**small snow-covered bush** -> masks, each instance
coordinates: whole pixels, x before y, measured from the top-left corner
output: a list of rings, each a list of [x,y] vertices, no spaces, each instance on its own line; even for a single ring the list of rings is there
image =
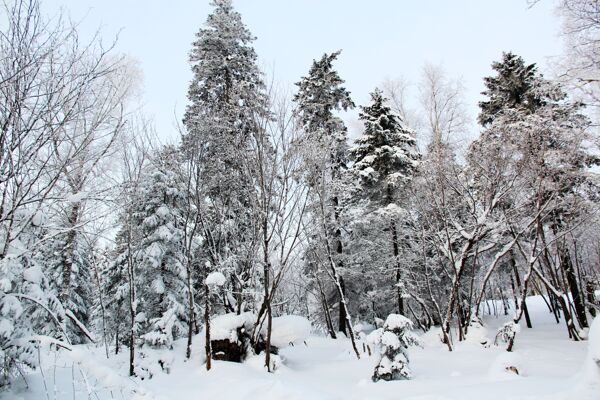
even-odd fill
[[[407,318],[398,314],[390,314],[386,320],[382,328],[377,329],[367,336],[367,341],[380,348],[380,360],[378,364],[375,368],[372,380],[376,382],[382,379],[387,381],[411,379],[412,375],[409,365],[409,358],[407,348],[414,345],[420,346],[420,341],[411,331],[413,327],[412,322]]]
[[[501,341],[508,344],[506,350],[510,352],[513,348],[516,334],[520,331],[519,325],[513,321],[510,321],[506,323],[499,329],[494,342],[495,345],[498,345],[498,342]]]

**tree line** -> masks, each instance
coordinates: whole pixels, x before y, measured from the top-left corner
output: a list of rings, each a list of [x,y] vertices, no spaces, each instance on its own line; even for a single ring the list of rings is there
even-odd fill
[[[526,296],[539,294],[571,340],[584,339],[591,318],[598,312],[600,242],[598,236],[598,154],[594,108],[597,82],[588,78],[597,70],[580,56],[593,57],[586,35],[596,35],[586,22],[598,13],[583,1],[564,0],[560,9],[569,16],[565,33],[579,53],[559,79],[549,79],[515,53],[506,52],[492,65],[493,75],[484,78],[484,100],[479,103],[479,135],[463,150],[456,145],[468,126],[462,85],[433,66],[424,68],[417,118],[401,81],[388,81],[372,91],[369,103],[358,107],[362,133],[352,142],[340,113],[357,107],[334,66],[340,51],[318,57],[290,95],[267,84],[258,64],[252,35],[229,0],[214,0],[206,24],[198,31],[188,58],[194,74],[177,144],[160,145],[148,120],[135,108],[136,73],[129,59],[102,45],[98,35],[83,43],[76,26],[61,17],[45,19],[37,0],[16,0],[5,5],[6,25],[0,34],[0,332],[0,387],[37,365],[39,344],[50,343],[59,348],[92,341],[105,347],[106,354],[129,352],[130,375],[144,375],[135,359],[148,348],[172,348],[174,340],[187,339],[186,356],[191,357],[191,343],[216,314],[253,312],[256,322],[250,336],[256,353],[263,348],[268,369],[272,317],[288,313],[308,316],[315,328],[333,338],[348,337],[358,358],[358,321],[380,327],[388,314],[402,314],[424,332],[437,326],[450,352],[491,309],[491,299],[502,303],[504,313],[514,312],[514,320],[502,329],[510,334],[523,317],[528,328],[536,326],[528,313]],[[225,278],[215,286],[206,278],[216,272]],[[208,363],[210,359],[210,331],[205,329]],[[508,334],[509,350],[516,336]]]

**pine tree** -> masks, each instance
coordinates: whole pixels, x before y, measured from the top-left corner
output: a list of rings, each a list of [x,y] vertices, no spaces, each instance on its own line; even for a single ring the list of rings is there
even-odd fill
[[[90,260],[93,255],[93,250],[88,245],[80,232],[75,232],[73,242],[74,247],[70,264],[70,288],[67,299],[62,302],[66,309],[70,310],[80,323],[87,328],[91,321],[92,297],[92,287],[93,281]],[[55,293],[60,294],[63,286],[63,257],[66,245],[66,236],[70,233],[53,235],[46,241],[47,245],[36,255],[37,262],[44,267],[44,274],[48,277],[50,286]],[[67,326],[72,344],[78,344],[90,341],[86,334],[69,319]]]
[[[356,146],[349,151],[354,160],[352,171],[358,178],[362,195],[367,198],[385,213],[390,225],[393,257],[393,265],[391,269],[395,270],[398,301],[398,313],[404,313],[404,304],[401,286],[400,243],[398,236],[397,224],[398,212],[401,202],[400,196],[407,183],[412,180],[420,159],[420,155],[416,147],[416,141],[414,132],[406,126],[399,115],[392,111],[380,90],[376,89],[371,95],[371,104],[361,107],[359,119],[363,121],[365,126],[364,132],[356,141]]]
[[[492,69],[496,72],[496,76],[485,77],[484,82],[486,89],[481,93],[489,99],[479,103],[480,111],[478,118],[479,123],[485,126],[491,123],[498,116],[509,109],[520,110],[531,114],[550,101],[561,99],[565,97],[556,86],[547,84],[539,73],[535,64],[526,64],[522,58],[512,53],[503,53],[501,61],[492,63]]]
[[[363,193],[368,196],[381,207],[385,207],[398,201],[398,197],[404,185],[412,179],[420,159],[420,155],[416,147],[415,133],[403,123],[401,116],[392,111],[380,90],[376,89],[371,95],[371,104],[362,107],[359,119],[364,122],[365,128],[363,134],[356,141],[356,146],[349,151],[354,161],[352,172],[358,176]]]
[[[333,63],[342,51],[338,51],[330,54],[326,54],[318,61],[314,61],[307,76],[302,78],[300,82],[296,83],[298,90],[294,97],[294,101],[297,105],[296,110],[298,120],[306,135],[305,141],[318,149],[313,156],[317,159],[308,160],[309,174],[310,179],[318,179],[323,161],[332,180],[339,179],[341,171],[346,168],[347,161],[347,129],[341,118],[335,115],[336,111],[352,109],[355,105],[351,99],[350,94],[343,85],[344,81],[340,77],[338,73],[333,67]],[[314,186],[320,183],[308,181]]]
[[[142,309],[147,323],[141,337],[147,345],[170,347],[174,339],[181,337],[186,333],[186,314],[187,295],[185,257],[183,250],[183,224],[182,209],[183,193],[174,168],[176,150],[170,146],[161,151],[144,176],[140,185],[140,197],[139,210],[136,214],[136,219],[141,227],[143,237],[136,255],[139,270],[138,274],[140,295],[143,300]]]
[[[354,335],[347,306],[345,284],[342,273],[344,266],[343,258],[344,254],[342,238],[341,203],[343,171],[347,168],[347,129],[342,120],[335,115],[336,111],[353,108],[354,104],[337,71],[333,69],[333,63],[341,52],[339,51],[331,54],[324,54],[320,60],[314,61],[307,76],[302,78],[297,84],[298,90],[293,99],[296,104],[295,110],[298,122],[305,134],[300,144],[304,147],[305,178],[308,185],[314,189],[313,211],[317,222],[319,236],[315,236],[316,246],[320,246],[328,261],[326,268],[331,271],[332,280],[340,300],[338,324],[339,330],[349,335],[354,346]],[[355,346],[355,353],[359,356]]]
[[[56,339],[58,343],[62,342],[65,346],[69,344],[69,339],[66,335],[65,311],[54,291],[50,287],[49,282],[43,271],[43,266],[38,263],[35,254],[29,249],[44,247],[42,240],[44,229],[39,226],[43,218],[37,214],[32,218],[24,211],[15,216],[16,222],[25,224],[19,236],[7,245],[7,255],[0,260],[0,388],[8,385],[14,377],[21,373],[24,366],[36,369],[38,361],[36,349],[37,343],[30,339],[39,335],[43,335]]]
[[[380,360],[378,364],[375,368],[372,380],[376,382],[382,379],[387,381],[394,380],[406,380],[412,378],[412,373],[409,367],[409,356],[407,350],[409,346],[421,345],[418,339],[411,331],[413,324],[409,319],[401,315],[395,314],[390,314],[386,319],[384,326],[371,333],[367,338],[371,343],[381,346],[380,353]]]
[[[105,263],[101,273],[102,276],[104,296],[106,300],[106,330],[108,339],[114,341],[115,349],[115,354],[119,353],[121,344],[128,344],[128,331],[129,325],[127,321],[129,310],[129,288],[130,280],[128,272],[128,257],[129,247],[127,243],[127,234],[125,228],[122,227],[117,233],[115,239],[116,246],[110,255],[110,261]]]
[[[598,162],[596,157],[591,155],[584,145],[588,137],[589,120],[583,115],[580,104],[570,102],[560,85],[544,78],[537,70],[534,64],[526,65],[522,58],[510,53],[503,55],[503,61],[492,63],[497,75],[485,78],[487,100],[480,103],[481,110],[479,120],[486,128],[479,139],[471,145],[467,157],[471,166],[475,171],[485,169],[499,176],[517,173],[524,190],[503,200],[502,208],[515,207],[515,196],[528,196],[522,207],[530,215],[535,215],[542,206],[545,212],[538,222],[537,239],[546,244],[546,235],[554,236],[556,253],[555,258],[568,283],[563,289],[571,292],[577,319],[582,327],[588,327],[584,297],[578,283],[576,267],[568,246],[561,234],[583,214],[587,198],[595,186],[586,174],[586,168]],[[571,319],[566,317],[569,333],[577,339],[578,335]],[[563,302],[562,296],[550,296],[558,303]],[[554,280],[553,287],[547,286],[548,290],[557,289],[558,281]],[[568,305],[562,304],[563,312],[569,315]],[[545,261],[548,265],[552,263],[546,252]]]
[[[184,117],[186,132],[182,138],[182,151],[190,165],[191,182],[197,187],[189,188],[196,201],[196,210],[191,210],[190,221],[197,221],[201,212],[203,220],[203,229],[195,229],[196,234],[202,232],[204,251],[194,252],[207,259],[193,261],[194,265],[202,267],[207,260],[217,270],[232,278],[228,280],[233,296],[227,296],[225,307],[228,311],[241,312],[251,293],[249,287],[252,276],[252,264],[254,236],[251,207],[248,194],[252,189],[250,156],[252,139],[259,128],[258,120],[267,115],[268,103],[262,74],[257,65],[257,55],[252,46],[254,38],[243,23],[240,14],[234,10],[231,0],[216,0],[211,3],[214,9],[207,19],[206,26],[198,31],[190,53],[190,59],[194,76],[187,95],[190,102]],[[198,271],[199,278],[206,275],[206,271]]]

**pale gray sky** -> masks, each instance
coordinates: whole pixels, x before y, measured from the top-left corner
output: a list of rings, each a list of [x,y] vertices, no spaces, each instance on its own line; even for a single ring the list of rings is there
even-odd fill
[[[424,0],[420,1],[372,0],[234,0],[234,4],[248,27],[257,38],[255,45],[262,67],[282,85],[293,91],[293,83],[307,73],[313,59],[337,49],[344,50],[336,66],[358,105],[368,101],[368,93],[385,79],[399,76],[416,83],[424,63],[442,64],[449,75],[462,77],[467,90],[467,101],[471,111],[475,114],[483,77],[489,75],[491,62],[500,58],[502,51],[510,50],[524,57],[526,61],[538,63],[543,71],[548,69],[548,58],[561,54],[562,48],[558,35],[560,22],[554,14],[554,0],[544,0],[530,10],[526,0]],[[187,88],[191,77],[188,61],[188,53],[196,32],[204,23],[211,8],[207,0],[45,0],[42,7],[51,13],[62,7],[75,20],[82,20],[82,29],[89,34],[101,25],[103,36],[110,39],[120,31],[117,49],[137,59],[144,74],[143,102],[148,113],[154,118],[160,137],[176,138],[175,122],[185,110]]]

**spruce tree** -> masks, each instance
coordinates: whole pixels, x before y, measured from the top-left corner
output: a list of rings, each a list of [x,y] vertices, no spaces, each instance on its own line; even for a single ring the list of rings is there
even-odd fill
[[[478,118],[479,123],[485,126],[489,125],[497,116],[509,109],[518,110],[528,113],[533,113],[539,108],[551,101],[560,99],[564,97],[555,85],[549,85],[539,73],[535,64],[526,64],[522,58],[508,51],[502,55],[502,61],[492,62],[492,69],[496,72],[495,76],[484,77],[484,84],[486,88],[482,93],[487,99],[479,103],[480,111]]]
[[[354,339],[345,297],[345,291],[342,232],[342,201],[341,197],[343,190],[342,174],[347,165],[347,129],[341,118],[334,113],[338,111],[353,108],[354,104],[350,97],[350,92],[343,86],[344,82],[333,67],[333,63],[341,52],[337,51],[331,54],[324,54],[320,60],[314,60],[308,75],[296,83],[298,90],[293,99],[296,104],[295,111],[298,123],[302,128],[304,135],[301,143],[304,148],[305,177],[307,184],[314,189],[313,211],[317,214],[319,236],[315,245],[323,247],[330,265],[325,268],[332,268],[333,281],[340,300],[338,325],[340,330]]]
[[[365,129],[362,135],[356,141],[356,146],[349,151],[354,160],[352,172],[359,180],[359,185],[362,196],[370,200],[371,204],[380,210],[390,227],[391,235],[391,248],[393,256],[393,265],[391,269],[395,271],[395,283],[397,290],[398,313],[404,314],[404,306],[401,277],[400,252],[400,244],[397,226],[402,192],[406,185],[412,178],[419,164],[420,156],[416,146],[415,133],[405,125],[400,115],[392,111],[380,90],[376,89],[371,95],[371,103],[366,106],[362,106],[359,118],[364,122]]]
[[[584,145],[588,137],[589,120],[583,115],[580,104],[571,102],[559,84],[545,79],[537,70],[535,64],[526,64],[522,58],[510,53],[504,53],[501,61],[491,64],[497,74],[484,79],[486,89],[483,93],[488,99],[480,103],[481,110],[479,120],[486,128],[478,139],[470,146],[467,158],[472,169],[477,172],[482,169],[493,170],[495,174],[511,175],[517,173],[519,181],[526,190],[506,198],[501,206],[506,209],[513,206],[516,196],[529,196],[522,208],[527,207],[529,215],[536,215],[536,207],[543,205],[545,211],[539,222],[538,239],[544,242],[549,234],[555,237],[558,265],[567,280],[566,290],[571,292],[576,315],[581,327],[588,327],[585,306],[585,300],[578,282],[576,267],[566,240],[561,237],[567,227],[575,222],[586,203],[587,193],[594,185],[586,173],[586,168],[598,162],[597,157],[591,155]],[[579,338],[572,320],[566,317],[569,331],[573,337]],[[563,305],[563,312],[568,315],[570,307]],[[502,164],[498,164],[499,157],[503,157]]]
[[[244,306],[252,303],[248,301],[251,294],[249,286],[252,278],[253,234],[252,212],[248,194],[252,189],[252,164],[249,160],[253,138],[259,128],[258,121],[267,115],[268,102],[262,74],[257,65],[257,55],[251,44],[255,39],[244,24],[239,13],[233,9],[231,0],[215,0],[211,3],[214,8],[205,25],[197,34],[190,53],[190,60],[194,76],[188,91],[189,104],[183,120],[186,131],[182,138],[182,152],[190,164],[191,182],[198,186],[190,189],[197,202],[195,209],[190,211],[189,220],[197,220],[200,212],[203,217],[202,229],[196,229],[203,237],[203,251],[194,251],[203,259],[193,260],[193,264],[202,268],[206,261],[228,277],[227,283],[234,286],[223,288],[232,292],[234,296],[226,296],[225,309],[240,312]],[[197,271],[198,279],[206,275],[206,271]]]
[[[183,250],[183,222],[182,211],[183,193],[173,164],[176,163],[174,148],[166,147],[156,158],[144,176],[140,185],[139,210],[136,214],[136,219],[141,227],[143,237],[136,255],[139,271],[139,297],[143,299],[142,309],[147,323],[141,336],[146,344],[157,347],[170,347],[174,339],[182,337],[185,333],[187,295],[185,257]]]

